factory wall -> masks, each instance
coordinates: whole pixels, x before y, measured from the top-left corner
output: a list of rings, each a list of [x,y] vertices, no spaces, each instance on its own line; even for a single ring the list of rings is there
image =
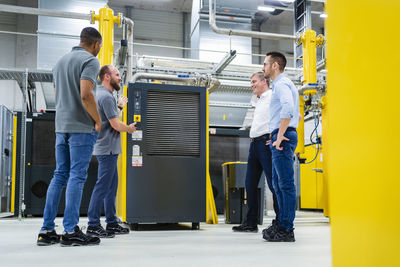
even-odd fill
[[[114,14],[121,13],[130,18],[134,21],[134,42],[138,43],[174,46],[182,47],[184,43],[183,37],[184,27],[184,14],[182,13],[159,11],[154,11],[137,9],[133,9],[122,7],[111,6],[109,7],[114,10]],[[183,50],[155,47],[138,45],[134,45],[133,52],[134,54],[170,57],[183,57]],[[116,29],[116,38],[120,39],[122,35],[122,29]]]
[[[31,36],[15,35],[0,33],[0,68],[36,68],[37,47],[36,36]],[[24,15],[9,13],[1,13],[0,20],[0,31],[4,31],[36,33],[37,27],[37,16]],[[22,95],[16,83],[12,81],[0,81],[0,105],[4,105],[12,110],[20,110],[22,107]],[[31,7],[37,7],[37,0],[0,0],[0,4],[17,5]]]

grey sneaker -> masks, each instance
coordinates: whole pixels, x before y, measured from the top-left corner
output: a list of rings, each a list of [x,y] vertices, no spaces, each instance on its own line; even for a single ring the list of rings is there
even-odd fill
[[[109,223],[108,225],[107,223],[106,230],[109,231],[110,231],[117,235],[126,234],[127,234],[131,231],[129,229],[121,226],[117,223]]]
[[[87,235],[94,236],[101,238],[111,238],[115,237],[115,236],[114,232],[107,230],[106,230],[100,225],[96,226],[88,226],[86,233]]]

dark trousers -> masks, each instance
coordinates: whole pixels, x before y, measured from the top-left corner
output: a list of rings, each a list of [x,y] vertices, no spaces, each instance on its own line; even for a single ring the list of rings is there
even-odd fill
[[[101,211],[104,203],[104,209],[106,217],[106,223],[113,223],[117,222],[116,213],[115,202],[118,185],[118,173],[117,166],[118,154],[116,155],[100,155],[96,156],[98,160],[98,178],[93,191],[90,202],[88,212],[88,216],[89,220],[88,225],[91,226],[96,226],[100,225],[100,221]]]
[[[250,144],[247,168],[246,177],[246,181],[247,203],[248,207],[247,220],[247,224],[253,226],[257,225],[258,209],[259,211],[258,196],[257,191],[259,182],[263,171],[266,177],[267,183],[269,188],[272,193],[273,199],[273,204],[274,210],[276,214],[276,218],[278,218],[279,212],[278,204],[275,192],[273,187],[272,180],[272,164],[270,147],[266,145],[267,138],[256,141],[251,142]]]
[[[273,184],[277,197],[279,206],[280,214],[278,218],[279,226],[284,228],[287,232],[293,230],[293,222],[295,217],[296,203],[296,190],[294,182],[294,152],[296,148],[298,139],[296,131],[285,131],[287,132],[283,135],[290,140],[282,143],[283,150],[277,150],[272,144],[278,138],[276,133],[272,135],[271,144],[273,170]]]

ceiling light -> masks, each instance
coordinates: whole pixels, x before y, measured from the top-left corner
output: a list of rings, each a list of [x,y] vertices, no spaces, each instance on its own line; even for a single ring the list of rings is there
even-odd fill
[[[327,14],[323,13],[319,16],[322,18],[327,18],[329,16]]]
[[[258,10],[262,11],[266,11],[271,12],[275,11],[275,8],[264,6],[258,6]]]

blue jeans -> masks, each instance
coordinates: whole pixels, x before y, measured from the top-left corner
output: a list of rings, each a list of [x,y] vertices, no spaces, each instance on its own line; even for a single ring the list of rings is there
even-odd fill
[[[97,132],[93,130],[92,133],[56,133],[56,142],[55,146],[56,160],[56,169],[47,191],[46,201],[43,218],[44,220],[42,230],[53,230],[55,226],[54,221],[57,214],[58,207],[63,188],[66,186],[65,201],[65,206],[63,224],[65,232],[72,232],[79,221],[79,212],[84,184],[87,177],[87,171],[94,147],[98,136]]]
[[[276,214],[276,219],[278,218],[279,212],[278,204],[275,192],[273,187],[272,180],[272,167],[271,154],[270,147],[266,145],[267,138],[266,140],[258,141],[251,142],[250,144],[247,167],[246,178],[247,206],[248,206],[247,219],[247,224],[253,226],[257,225],[258,209],[259,209],[258,200],[258,196],[257,192],[259,181],[261,177],[263,170],[266,177],[266,180],[269,188],[272,193],[273,199],[273,204],[274,210]]]
[[[114,155],[113,154],[109,155],[100,155],[96,156],[98,160],[98,178],[93,191],[90,202],[88,212],[88,216],[89,220],[88,225],[91,226],[100,226],[100,219],[102,208],[104,202],[104,207],[106,218],[106,223],[113,223],[117,222],[116,213],[115,202],[118,185],[118,172],[117,168],[118,154]]]
[[[272,136],[270,146],[272,154],[272,179],[279,206],[279,218],[278,216],[279,226],[290,232],[293,228],[293,222],[295,217],[296,203],[296,190],[294,182],[294,152],[296,148],[298,139],[296,131],[285,131],[287,132],[283,135],[290,140],[282,143],[283,150],[278,150],[271,144],[277,140],[277,133]]]

